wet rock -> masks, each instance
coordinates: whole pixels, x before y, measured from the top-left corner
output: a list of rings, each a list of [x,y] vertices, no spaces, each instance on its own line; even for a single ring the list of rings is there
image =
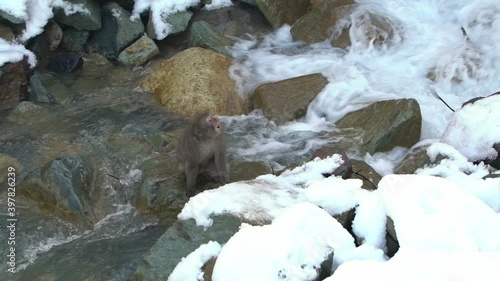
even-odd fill
[[[381,15],[379,15],[373,12],[362,10],[358,10],[352,14],[350,18],[351,20],[349,29],[344,28],[342,32],[350,32],[351,44],[354,47],[368,48],[368,47],[373,45],[375,47],[389,46],[402,40],[401,27],[393,20]],[[336,42],[334,41],[331,45],[336,46]]]
[[[43,84],[42,80],[40,76],[40,73],[36,72],[30,77],[29,84],[29,97],[30,101],[32,101],[42,103],[55,103],[56,101],[55,97],[47,90]]]
[[[14,24],[20,24],[24,22],[25,21],[21,18],[19,18],[8,13],[6,11],[0,10],[0,17],[5,19],[10,22]]]
[[[236,93],[234,81],[229,77],[229,68],[233,62],[228,58],[211,50],[196,47],[188,49],[161,63],[141,84],[144,89],[159,95],[161,103],[174,112],[184,116],[188,116],[193,115],[198,112],[207,111],[217,115],[236,115],[244,113],[244,102],[240,96]]]
[[[83,60],[81,54],[75,53],[64,53],[55,56],[50,59],[47,65],[47,69],[53,72],[60,74],[69,74],[73,73],[82,68],[83,64]]]
[[[55,14],[55,20],[60,23],[73,27],[78,30],[88,30],[92,31],[101,29],[102,25],[101,16],[101,8],[97,0],[71,0],[70,2],[74,4],[82,4],[85,9],[88,9],[89,13],[82,12],[78,12],[67,16],[61,8]]]
[[[364,145],[361,149],[361,154],[389,151],[397,146],[407,147],[411,147],[419,141],[421,128],[422,119],[418,102],[413,99],[400,99],[396,100],[389,100],[376,102],[363,109],[346,114],[343,118],[336,122],[337,128],[362,128]]]
[[[138,18],[134,21],[130,20],[131,13],[122,8],[115,3],[109,3],[103,6],[102,21],[102,28],[94,33],[91,40],[92,42],[92,47],[98,52],[108,58],[116,58],[120,52],[132,43],[144,33],[144,26]]]
[[[22,114],[28,114],[30,113],[42,111],[43,109],[41,106],[34,104],[28,101],[24,101],[20,103],[19,103],[17,107],[14,110],[15,113]]]
[[[414,148],[409,151],[401,162],[394,170],[394,174],[414,174],[416,170],[432,163],[430,158],[427,153],[427,149],[430,145],[424,145],[426,146],[421,146]]]
[[[63,48],[64,48],[70,51],[76,51],[74,52],[83,51],[84,47],[89,37],[90,32],[86,31],[80,31],[75,29],[69,28],[63,32],[63,36],[61,44]]]
[[[4,171],[0,174],[0,185],[1,185],[6,182],[7,182],[7,173],[12,172],[17,175],[21,175],[21,164],[13,157],[7,154],[0,153],[0,171]],[[14,169],[13,171],[8,169],[10,168]],[[15,181],[20,179],[16,179],[15,178],[14,183],[16,183]]]
[[[170,14],[165,17],[162,16],[162,21],[170,25],[170,29],[167,35],[174,35],[182,32],[186,29],[193,14],[192,12],[188,11],[178,12]],[[159,37],[154,28],[152,17],[152,12],[150,12],[146,30],[148,36],[153,39],[157,39],[161,40],[165,37],[162,36]]]
[[[242,37],[246,36],[250,34],[258,36],[267,34],[273,31],[273,27],[269,24],[264,16],[257,7],[246,5],[239,2],[233,2],[233,5],[214,10],[200,10],[195,13],[192,18],[192,22],[205,21],[216,31],[227,36]]]
[[[26,74],[23,61],[18,63],[8,63],[1,67],[0,84],[0,110],[7,108],[12,108],[19,102],[26,99],[27,95],[28,85]]]
[[[323,89],[328,83],[327,79],[320,74],[313,74],[309,75],[292,78],[276,82],[268,83],[258,86],[254,92],[255,108],[261,108],[264,114],[268,119],[273,121],[278,124],[282,124],[299,118],[304,116],[307,110],[309,104]]]
[[[143,36],[119,54],[118,61],[124,64],[129,65],[141,65],[152,59],[154,57],[160,54],[159,48],[152,39],[147,36]]]
[[[89,160],[77,155],[65,155],[48,163],[41,168],[35,170],[29,173],[27,177],[19,187],[19,195],[35,200],[44,209],[59,216],[64,219],[86,226],[90,226],[103,216],[96,216],[97,210],[96,206],[101,199],[102,193],[99,185],[95,182],[98,177],[92,164]]]
[[[255,6],[257,5],[256,0],[241,0],[242,2]]]
[[[313,154],[312,159],[318,157],[322,159],[324,159],[332,155],[337,154],[341,155],[342,159],[344,163],[334,170],[332,173],[334,176],[340,176],[344,179],[346,179],[350,177],[352,173],[352,163],[343,149],[336,147],[324,147],[317,149]]]
[[[193,219],[182,221],[178,221],[161,236],[147,254],[143,261],[138,267],[136,271],[130,278],[131,281],[149,281],[166,280],[183,257],[187,256],[201,245],[213,241],[224,244],[238,231],[241,224],[241,220],[230,215],[213,216],[213,225],[206,230],[201,227],[197,226]]]
[[[60,26],[55,22],[48,22],[50,23],[46,25],[44,32],[44,36],[46,36],[49,44],[48,43],[49,51],[53,51],[58,47],[61,42],[63,36],[63,32]]]
[[[378,184],[381,180],[382,176],[376,172],[373,168],[365,162],[360,160],[352,159],[352,167],[353,173],[350,178],[362,180],[363,184],[362,183],[362,188],[366,190],[373,190],[377,189]]]
[[[212,281],[213,270],[216,262],[216,258],[213,258],[209,260],[202,266],[202,269],[204,281]]]
[[[274,28],[278,28],[285,24],[293,25],[300,18],[307,13],[310,6],[310,0],[256,0],[257,5],[261,11]]]
[[[340,1],[322,1],[313,5],[311,10],[305,15],[295,24],[293,26],[290,31],[294,40],[309,43],[314,43],[323,41],[331,37],[335,31],[333,28],[337,26],[341,20],[348,20],[350,14],[354,11],[357,6],[355,0],[344,0]],[[340,35],[340,31],[337,35]],[[350,41],[347,45],[350,45]]]
[[[0,38],[5,40],[9,42],[11,42],[14,40],[15,36],[11,28],[6,26],[0,25]]]
[[[204,21],[197,21],[192,24],[190,31],[190,47],[198,47],[207,48],[224,55],[228,56],[228,49],[234,44],[234,40],[228,38],[214,29],[211,25]]]
[[[109,73],[113,66],[108,60],[108,59],[101,55],[97,53],[94,53],[87,55],[83,58],[84,62],[82,69],[82,76],[91,77],[100,77],[104,76]]]

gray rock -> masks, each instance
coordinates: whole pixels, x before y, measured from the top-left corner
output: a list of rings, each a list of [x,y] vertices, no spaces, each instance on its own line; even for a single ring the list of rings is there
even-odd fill
[[[61,8],[55,14],[55,20],[60,23],[73,27],[78,30],[92,30],[92,31],[101,29],[102,25],[101,18],[101,8],[97,0],[70,0],[71,3],[76,4],[81,4],[90,12],[88,13],[78,12],[67,16]]]
[[[34,104],[28,101],[24,101],[20,103],[19,103],[17,107],[13,110],[17,113],[24,114],[32,112],[36,112],[42,110],[43,110],[41,106]]]
[[[307,110],[309,104],[323,89],[328,83],[327,79],[320,74],[312,74],[310,75],[302,76],[271,83],[268,83],[258,86],[254,93],[255,103],[255,108],[261,108],[264,114],[268,119],[272,120],[278,124],[282,124],[304,116]]]
[[[432,163],[427,153],[427,149],[430,145],[425,145],[427,146],[422,146],[414,148],[415,149],[410,150],[398,166],[394,170],[394,174],[413,174],[416,170]]]
[[[267,19],[273,26],[274,28],[278,28],[285,24],[293,25],[300,18],[307,13],[310,6],[310,0],[256,0],[256,4]]]
[[[194,220],[178,221],[162,235],[151,249],[130,279],[132,281],[149,281],[166,280],[173,270],[182,259],[203,244],[213,241],[224,244],[238,231],[241,224],[241,220],[230,215],[217,216],[213,218],[213,225],[206,230],[201,227],[197,226]]]
[[[342,159],[345,162],[337,168],[331,173],[335,176],[340,176],[344,179],[346,179],[350,177],[352,173],[352,163],[343,149],[336,147],[324,147],[317,149],[313,154],[312,159],[319,157],[324,160],[327,157],[332,155],[337,154],[341,155]]]
[[[0,10],[0,17],[5,19],[14,24],[20,24],[24,22],[25,21],[21,18],[16,17],[6,12],[7,11]]]
[[[89,37],[89,31],[80,31],[75,29],[69,28],[63,32],[62,44],[61,42],[62,47],[70,51],[76,51],[76,52],[84,50],[84,46],[87,41]]]
[[[48,92],[48,91],[43,84],[40,75],[40,73],[36,72],[30,77],[29,84],[30,87],[29,92],[29,99],[32,101],[42,103],[55,103],[56,101],[52,94]]]
[[[192,24],[190,32],[190,46],[193,47],[193,46],[206,48],[211,49],[221,54],[228,55],[228,49],[234,44],[234,40],[228,38],[214,29],[211,25],[204,21],[197,21]]]
[[[161,19],[172,26],[167,35],[174,35],[182,32],[186,29],[193,14],[192,12],[188,11],[180,12],[171,14]],[[155,31],[154,26],[152,20],[152,13],[150,12],[148,21],[146,29],[147,35],[151,38],[160,40],[164,38],[158,38],[158,34]]]
[[[94,187],[94,180],[95,174],[93,166],[89,160],[77,155],[67,155],[49,162],[44,166],[29,173],[27,177],[19,187],[19,195],[33,199],[48,210],[65,219],[80,224],[90,226],[92,222],[96,222],[97,218],[93,217],[94,210],[99,192]]]
[[[152,59],[154,57],[160,54],[159,48],[158,47],[153,40],[148,37],[144,35],[139,39],[120,53],[117,60],[124,64],[129,65],[141,65]]]
[[[242,0],[242,2],[255,6],[257,5],[256,0]]]
[[[11,42],[14,40],[15,36],[11,28],[6,26],[0,25],[0,38],[1,38],[5,40]]]
[[[108,3],[103,8],[102,18],[103,22],[102,29],[96,31],[92,37],[93,48],[98,52],[108,58],[116,58],[120,52],[132,43],[144,33],[144,26],[140,20],[140,19],[133,21],[130,20],[131,13],[122,8],[115,3]]]
[[[55,22],[51,22],[45,26],[44,37],[45,35],[47,39],[49,44],[49,49],[50,51],[54,51],[58,47],[61,42],[63,36],[63,32],[60,26]]]
[[[363,109],[346,114],[343,118],[336,122],[337,128],[360,128],[363,132],[364,145],[361,149],[361,154],[389,151],[397,146],[407,147],[411,147],[419,141],[421,128],[422,119],[418,102],[413,99],[401,99],[397,100],[391,100],[376,102]]]

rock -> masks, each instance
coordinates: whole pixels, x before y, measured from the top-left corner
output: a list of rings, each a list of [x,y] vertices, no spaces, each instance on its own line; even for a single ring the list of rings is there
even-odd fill
[[[98,52],[108,58],[116,58],[122,50],[126,48],[144,33],[144,26],[139,18],[134,21],[130,20],[131,13],[122,8],[115,3],[111,2],[103,6],[102,21],[102,28],[94,33],[91,40],[92,42],[92,47]]]
[[[213,225],[206,230],[202,227],[198,227],[193,219],[182,221],[178,221],[161,236],[150,250],[144,259],[130,279],[132,281],[149,281],[166,280],[183,257],[187,256],[201,245],[211,241],[215,241],[221,244],[225,243],[238,231],[241,224],[241,220],[230,215],[213,216]]]
[[[271,169],[265,162],[230,162],[229,166],[230,178],[231,182],[243,181],[252,180],[261,175],[273,173]]]
[[[496,179],[500,178],[500,174],[498,173],[496,174],[489,174],[485,176],[482,178],[483,180],[492,179]],[[1,180],[0,182],[1,184]]]
[[[17,107],[13,111],[19,114],[25,114],[42,111],[43,109],[41,106],[34,104],[28,101],[24,101],[20,103],[19,103]]]
[[[73,73],[82,68],[83,64],[83,59],[81,54],[75,53],[62,53],[51,58],[47,66],[47,69],[53,72],[60,74],[69,74]]]
[[[61,42],[62,47],[70,51],[76,51],[74,52],[82,51],[84,50],[84,46],[88,39],[90,33],[87,31],[80,31],[75,29],[69,28],[63,32],[62,44]]]
[[[346,179],[350,177],[352,173],[352,163],[343,149],[336,147],[323,147],[318,149],[314,152],[311,160],[317,157],[324,159],[332,155],[337,154],[341,155],[344,162],[341,166],[335,169],[332,173],[335,176],[340,176],[344,179]]]
[[[216,259],[217,258],[213,258],[209,260],[202,266],[202,269],[204,281],[212,281],[213,270],[215,265]]]
[[[394,174],[414,174],[417,169],[422,168],[426,165],[433,163],[427,153],[427,149],[430,145],[424,145],[426,146],[421,146],[413,148],[409,151],[401,162],[394,170]]]
[[[387,248],[387,255],[390,257],[394,256],[399,249],[399,241],[398,243],[395,227],[394,222],[391,217],[387,217],[386,230],[387,230],[386,234]]]
[[[293,25],[300,18],[307,13],[310,6],[310,0],[256,0],[257,5],[266,18],[271,24],[274,28],[278,28],[285,24]]]
[[[97,215],[98,209],[96,206],[102,198],[102,191],[96,180],[99,178],[91,162],[83,157],[76,155],[65,155],[48,163],[41,168],[35,170],[29,173],[25,180],[18,187],[18,194],[32,199],[39,203],[42,208],[66,220],[89,227],[99,220],[103,215]]]
[[[174,35],[182,32],[186,29],[193,14],[191,11],[185,11],[181,12],[170,14],[165,17],[162,16],[162,21],[170,25],[170,29],[168,33],[163,36],[161,34],[157,34],[154,28],[152,17],[152,12],[150,12],[148,21],[146,29],[147,35],[151,38],[160,40],[164,39],[168,35]]]
[[[255,6],[257,6],[256,0],[242,0],[242,2]]]
[[[496,92],[488,96],[484,97],[476,97],[469,100],[463,103],[461,107],[462,108],[467,105],[469,104],[473,104],[475,102],[485,98],[497,95],[500,95],[500,91],[498,92]]]
[[[2,73],[0,76],[0,110],[14,107],[20,100],[25,100],[27,96],[28,84],[26,73],[23,62],[19,62],[17,63],[8,63],[1,67]]]
[[[188,116],[193,115],[198,112],[207,111],[217,115],[236,115],[244,113],[244,102],[240,96],[236,93],[234,81],[229,77],[229,68],[233,62],[229,58],[210,50],[195,47],[188,49],[161,63],[140,85],[145,89],[159,95],[161,103],[174,112],[184,116]]]
[[[360,160],[351,159],[353,173],[350,178],[362,180],[363,183],[362,188],[366,190],[373,190],[377,189],[378,184],[381,180],[382,176],[376,172],[373,168],[365,162]]]
[[[8,13],[6,11],[0,10],[0,17],[5,19],[10,22],[14,24],[20,24],[24,22],[24,19],[20,18],[19,18]]]
[[[21,164],[13,157],[7,154],[0,153],[0,171],[2,171],[0,174],[0,185],[7,182],[7,175],[9,172],[13,172],[17,177],[20,175],[21,169]],[[14,183],[18,183],[15,181],[19,181],[19,178],[14,177]],[[13,169],[13,171],[9,171],[9,167]],[[8,187],[5,187],[4,191],[6,191]]]
[[[268,83],[258,86],[254,92],[255,108],[261,108],[264,114],[268,119],[273,121],[278,124],[282,124],[299,118],[304,116],[307,110],[309,104],[323,89],[328,83],[327,79],[320,74],[313,74],[309,75],[292,78],[276,82]]]
[[[73,27],[78,30],[84,30],[93,31],[101,29],[102,25],[101,16],[101,8],[97,0],[71,0],[68,2],[75,4],[82,4],[84,8],[90,12],[88,13],[82,12],[78,12],[67,16],[61,8],[55,14],[55,20],[60,23]]]
[[[217,32],[226,36],[239,37],[244,37],[250,34],[257,36],[269,34],[273,31],[273,27],[269,24],[264,16],[256,6],[243,5],[238,2],[233,2],[233,5],[214,10],[200,10],[195,13],[192,18],[192,22],[204,21],[210,25]]]
[[[370,12],[369,11],[359,10],[352,14],[350,18],[351,20],[351,26],[348,30],[344,29],[343,32],[350,32],[350,37],[353,41],[353,46],[359,46],[362,48],[367,48],[372,45],[375,47],[389,46],[402,40],[402,29],[396,22],[387,17]],[[335,42],[331,45],[335,46]]]
[[[53,51],[58,47],[61,42],[63,36],[63,32],[59,25],[55,22],[48,22],[50,23],[46,25],[44,32],[44,36],[46,36],[48,40],[49,46],[49,51]]]
[[[159,48],[158,47],[153,40],[148,37],[144,35],[123,51],[122,51],[118,57],[118,61],[124,64],[129,65],[141,65],[147,62],[156,56],[160,54]]]
[[[311,11],[305,15],[295,24],[293,26],[290,31],[294,40],[309,43],[314,43],[323,41],[329,38],[333,35],[334,29],[341,20],[345,21],[349,19],[349,15],[354,11],[357,6],[355,0],[343,0],[339,1],[323,1],[313,4]],[[337,35],[341,35],[339,31]],[[349,41],[347,45],[351,45]]]
[[[0,38],[5,40],[9,42],[12,42],[15,38],[15,36],[11,28],[6,26],[0,25]]]
[[[418,102],[413,99],[399,99],[397,100],[388,100],[373,103],[367,107],[347,114],[341,119],[335,123],[338,128],[348,128],[352,127],[362,129],[363,133],[364,146],[361,149],[361,154],[389,151],[397,146],[410,147],[419,141],[421,128],[422,119]]]
[[[52,94],[48,92],[48,91],[43,84],[39,72],[35,72],[30,78],[29,83],[29,97],[30,101],[32,101],[42,103],[54,103],[57,101],[56,100]]]
[[[198,47],[207,48],[224,55],[228,56],[228,49],[233,45],[235,41],[226,37],[222,34],[215,30],[211,25],[204,21],[197,21],[192,24],[190,31],[190,47]]]

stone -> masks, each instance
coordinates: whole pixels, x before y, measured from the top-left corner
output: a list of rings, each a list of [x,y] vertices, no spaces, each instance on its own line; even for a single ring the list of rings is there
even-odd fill
[[[40,106],[32,103],[32,102],[27,101],[23,101],[18,104],[18,105],[14,110],[14,112],[21,114],[25,114],[29,113],[42,111],[44,109]]]
[[[15,36],[11,28],[7,26],[0,25],[0,38],[6,40],[4,41],[12,42],[15,38]]]
[[[94,50],[108,58],[114,59],[119,55],[121,51],[127,47],[144,33],[144,26],[139,18],[133,21],[130,18],[132,14],[122,8],[115,3],[111,2],[103,6],[102,21],[102,28],[94,33],[91,40],[92,44],[91,45]]]
[[[73,73],[82,68],[83,64],[83,59],[81,54],[77,53],[62,53],[51,58],[47,65],[47,69],[53,72],[60,74],[69,74]]]
[[[43,84],[42,80],[40,76],[40,73],[36,72],[30,77],[29,84],[29,97],[30,101],[41,103],[54,103],[57,101],[56,100],[52,94],[48,92],[48,91]]]
[[[412,149],[406,154],[404,158],[394,170],[394,174],[414,174],[417,169],[422,168],[427,165],[432,164],[431,160],[427,153],[427,149],[429,145],[421,146]]]
[[[4,171],[0,174],[0,185],[7,182],[7,174],[11,172],[15,174],[15,176],[19,176],[21,173],[21,169],[22,167],[20,163],[13,157],[7,154],[0,153],[0,171]],[[19,180],[19,178],[13,177],[14,179],[14,183]],[[4,191],[7,191],[7,187],[5,187]],[[9,169],[13,169],[14,170],[9,170]]]
[[[197,21],[192,24],[190,31],[190,47],[198,47],[207,48],[217,52],[224,55],[229,55],[228,52],[229,48],[233,45],[235,41],[226,37],[213,28],[211,25],[204,21]]]
[[[300,18],[307,13],[310,6],[310,0],[256,0],[256,4],[261,11],[274,28],[278,28],[285,24],[293,25]]]
[[[420,136],[422,119],[418,102],[413,99],[400,99],[396,100],[388,100],[373,103],[367,107],[347,114],[334,124],[339,128],[360,128],[363,132],[363,147],[360,149],[362,154],[388,151],[397,146],[410,148],[420,140]]]
[[[362,160],[351,159],[353,174],[351,174],[350,178],[362,180],[363,184],[362,183],[362,188],[366,190],[373,190],[377,189],[379,183],[382,178],[382,176],[375,171],[375,169]]]
[[[63,48],[64,48],[70,51],[76,51],[74,52],[82,51],[84,50],[84,46],[86,43],[88,39],[90,34],[89,31],[80,31],[72,28],[68,28],[63,32],[63,36],[61,44]]]
[[[0,17],[5,19],[10,22],[14,24],[20,24],[24,22],[24,19],[20,18],[19,18],[8,13],[6,11],[0,10]]]
[[[65,25],[70,26],[78,30],[82,30],[93,31],[101,29],[102,25],[101,16],[101,8],[97,0],[70,0],[69,2],[73,4],[80,4],[90,12],[88,13],[82,12],[78,12],[67,16],[61,8],[56,12],[54,17],[56,21]]]
[[[136,272],[132,274],[130,281],[149,281],[166,280],[183,257],[187,256],[201,245],[213,241],[224,244],[238,231],[241,224],[241,220],[230,215],[213,216],[213,225],[205,230],[201,227],[197,226],[193,219],[187,220],[179,220],[164,233],[157,241],[146,255],[142,263],[137,268]]]
[[[255,108],[260,108],[268,119],[273,121],[279,125],[303,117],[306,113],[309,104],[323,89],[328,83],[327,79],[320,74],[312,74],[293,78],[280,81],[263,84],[256,88],[254,94],[255,104]]]
[[[230,78],[229,71],[232,61],[228,58],[211,50],[195,47],[186,50],[163,62],[148,76],[141,83],[141,87],[158,95],[162,104],[174,112],[183,116],[191,116],[198,112],[208,111],[216,115],[238,115],[244,113],[244,100],[236,93],[234,81]]]
[[[340,176],[344,179],[346,179],[350,177],[352,173],[352,163],[343,149],[336,147],[321,147],[314,152],[311,160],[317,157],[324,159],[328,157],[329,156],[336,154],[341,155],[342,159],[344,163],[334,170],[332,173],[334,176]]]
[[[250,5],[257,6],[257,4],[256,0],[243,0],[241,1]]]
[[[165,17],[162,16],[162,21],[170,25],[170,29],[167,34],[161,35],[156,33],[153,23],[152,18],[152,12],[150,12],[148,21],[146,29],[147,34],[150,38],[155,39],[162,40],[168,35],[174,35],[182,32],[186,29],[193,14],[191,11],[184,11],[182,12],[178,12],[170,14]]]
[[[323,41],[333,36],[334,30],[341,20],[347,20],[350,14],[354,11],[357,6],[355,0],[342,0],[338,1],[323,1],[312,6],[313,8],[296,23],[293,26],[290,31],[295,41],[302,41],[306,43],[315,43]]]
[[[8,63],[4,65],[0,68],[3,73],[0,77],[0,110],[8,108],[13,108],[20,100],[25,100],[27,96],[28,84],[26,73],[23,61],[18,63]]]
[[[142,65],[150,60],[154,57],[159,55],[160,53],[159,49],[155,42],[147,36],[144,35],[131,45],[121,52],[118,57],[118,61],[124,64],[129,65]]]
[[[55,22],[48,22],[50,23],[46,25],[44,32],[44,36],[47,38],[49,47],[49,51],[54,51],[58,47],[61,42],[63,36],[63,32],[60,26]]]

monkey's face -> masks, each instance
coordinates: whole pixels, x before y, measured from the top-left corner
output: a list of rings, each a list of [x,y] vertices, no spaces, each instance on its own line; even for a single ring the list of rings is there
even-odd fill
[[[210,114],[209,116],[208,114],[207,120],[206,118],[208,124],[210,124],[216,133],[217,135],[222,131],[222,127],[220,122],[214,116]]]

